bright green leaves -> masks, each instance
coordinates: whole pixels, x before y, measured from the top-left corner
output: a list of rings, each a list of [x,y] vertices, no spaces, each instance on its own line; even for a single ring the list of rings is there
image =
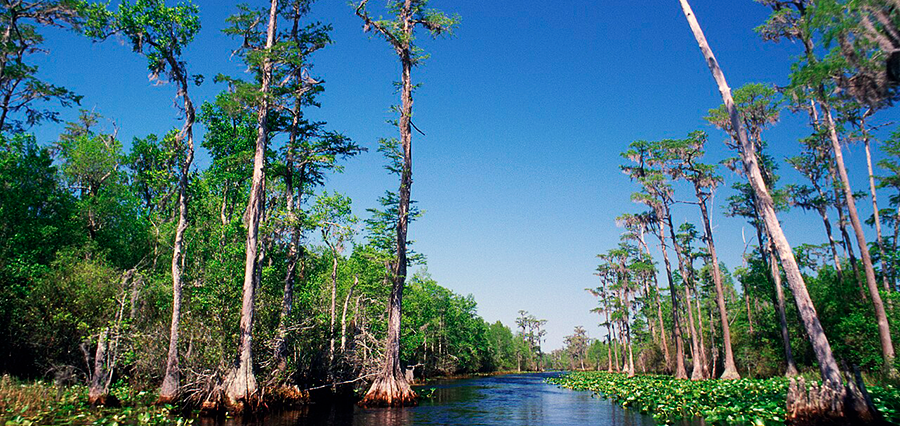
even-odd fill
[[[432,37],[452,35],[453,30],[460,24],[460,17],[456,14],[450,15],[435,9],[428,8],[428,0],[412,0],[407,10],[406,2],[401,0],[390,0],[385,8],[393,15],[393,19],[373,19],[369,17],[367,6],[368,0],[363,0],[353,4],[356,10],[356,14],[364,20],[364,31],[368,32],[373,30],[387,40],[401,56],[408,55],[410,61],[414,65],[427,58],[422,49],[415,45],[415,28],[418,24],[428,30]]]
[[[628,378],[623,374],[615,374],[595,372],[575,372],[549,382],[576,390],[589,390],[602,395],[627,407],[633,407],[645,413],[651,414],[657,422],[672,423],[680,419],[702,418],[710,422],[768,424],[780,424],[784,422],[785,412],[784,396],[787,388],[787,382],[783,377],[764,380],[748,379],[722,381],[716,380],[697,381],[677,380],[669,376],[655,375]]]
[[[168,214],[167,206],[175,202],[175,193],[179,172],[179,166],[183,161],[183,147],[178,146],[174,130],[160,140],[156,135],[149,135],[144,138],[134,138],[131,151],[126,157],[125,161],[132,173],[131,180],[134,192],[140,197],[145,209],[149,212],[159,211],[164,215]]]
[[[317,197],[311,209],[310,217],[321,230],[323,241],[336,252],[342,251],[344,242],[351,240],[356,231],[355,227],[358,222],[358,218],[352,214],[351,208],[352,202],[350,198],[336,192],[330,194],[326,190]]]
[[[744,125],[757,147],[759,152],[762,141],[758,139],[762,130],[778,121],[781,107],[781,100],[775,88],[771,85],[756,83],[749,83],[733,91],[733,98]],[[718,107],[709,111],[709,115],[705,119],[711,124],[729,133],[735,139],[729,116],[723,104]]]
[[[215,80],[229,83],[233,99],[251,109],[261,104],[263,100],[273,103],[289,105],[299,98],[302,105],[316,105],[313,97],[323,89],[309,77],[309,55],[333,42],[330,37],[332,26],[318,22],[303,23],[310,9],[311,0],[291,0],[281,4],[278,10],[278,20],[286,22],[285,29],[276,29],[275,40],[271,48],[266,48],[268,9],[258,9],[239,4],[237,12],[227,18],[228,26],[222,32],[242,43],[233,52],[243,60],[255,78],[247,81],[224,75],[217,75]],[[268,94],[260,91],[263,69],[266,64],[270,66],[271,78]]]
[[[786,378],[688,381],[661,375],[650,375],[628,378],[623,374],[615,374],[596,372],[574,372],[548,382],[575,390],[589,390],[615,401],[626,407],[632,407],[652,415],[656,421],[670,424],[682,419],[703,418],[706,422],[732,424],[776,425],[785,423],[785,398],[788,382]],[[869,386],[869,391],[876,407],[889,423],[900,421],[900,392],[892,386],[883,387]]]
[[[60,140],[55,147],[62,162],[61,171],[72,187],[92,196],[96,196],[104,184],[115,180],[119,165],[122,161],[121,144],[114,135],[97,133],[94,130],[100,115],[82,110],[79,122],[69,123],[65,133],[60,136]]]
[[[127,36],[136,52],[144,52],[148,59],[148,67],[155,76],[168,71],[173,73],[178,72],[177,68],[183,68],[184,64],[179,64],[177,58],[181,57],[183,47],[192,41],[196,33],[200,31],[199,9],[190,2],[179,4],[173,7],[166,6],[164,0],[137,0],[133,3],[121,3],[117,15],[118,27]]]
[[[105,38],[112,34],[119,33],[125,36],[135,51],[144,54],[148,60],[148,67],[153,78],[157,78],[161,75],[167,75],[181,83],[186,83],[189,77],[185,73],[185,66],[181,59],[183,48],[192,41],[200,29],[199,8],[189,1],[170,7],[166,5],[165,0],[136,0],[121,3],[115,12],[96,6],[87,5],[83,7],[87,17],[84,31],[86,35],[96,38]],[[202,77],[195,77],[193,82],[202,81]]]

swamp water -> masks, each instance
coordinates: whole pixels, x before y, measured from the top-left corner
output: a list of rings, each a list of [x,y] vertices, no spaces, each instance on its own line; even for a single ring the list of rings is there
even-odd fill
[[[543,382],[547,378],[561,373],[542,373],[538,374],[515,374],[459,380],[436,381],[415,389],[421,394],[427,394],[429,388],[436,388],[431,398],[421,400],[417,407],[378,409],[363,409],[351,403],[313,404],[300,410],[273,414],[259,419],[230,419],[226,420],[200,419],[195,424],[206,426],[270,425],[276,426],[325,425],[357,425],[380,426],[421,425],[536,425],[559,426],[582,425],[611,426],[647,426],[655,424],[652,418],[634,409],[624,409],[609,400],[592,396],[591,392],[564,389]]]

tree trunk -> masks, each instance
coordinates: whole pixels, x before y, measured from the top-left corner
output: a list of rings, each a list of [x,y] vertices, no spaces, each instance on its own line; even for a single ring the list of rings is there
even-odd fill
[[[107,367],[107,357],[108,343],[109,327],[105,327],[99,335],[94,360],[93,372],[89,389],[88,401],[90,405],[94,406],[99,405],[110,405],[109,396],[109,380],[111,372]]]
[[[780,270],[778,264],[778,260],[774,251],[772,235],[766,224],[761,218],[760,202],[754,192],[753,199],[757,221],[764,230],[766,239],[763,245],[763,233],[757,228],[758,235],[760,256],[764,264],[768,267],[771,280],[775,294],[775,304],[776,315],[779,319],[779,329],[781,336],[784,350],[786,367],[785,376],[794,376],[799,374],[793,357],[789,331],[786,318],[786,307]]]
[[[718,355],[718,351],[716,347],[716,329],[714,321],[714,315],[711,309],[709,313],[710,317],[709,319],[710,323],[710,335],[711,339],[710,344],[710,355],[711,353],[710,367],[711,377],[715,377],[717,370]],[[723,379],[721,375],[719,379]]]
[[[837,209],[839,217],[839,226],[844,243],[845,251],[850,247],[849,254],[855,282],[858,286],[859,280],[858,270],[846,230],[844,217],[837,188],[832,183],[832,188],[834,192],[835,208]],[[836,244],[832,234],[831,224],[827,217],[827,211],[824,205],[820,205],[818,208],[820,216],[822,216],[831,247],[839,282],[843,282],[843,273],[841,263],[837,253]],[[810,98],[810,115],[815,132],[820,132],[820,127],[817,110],[814,100]],[[810,180],[822,200],[828,200],[824,192],[819,184],[813,179]],[[827,168],[833,183],[837,180],[833,167],[829,164]],[[863,300],[865,298],[865,294],[861,292]],[[812,49],[808,45],[807,49]]]
[[[172,403],[178,396],[180,375],[177,344],[178,344],[183,282],[183,274],[182,265],[184,261],[184,235],[187,228],[187,195],[189,174],[194,154],[193,135],[192,129],[195,119],[195,110],[187,92],[187,82],[184,77],[177,73],[180,86],[179,91],[184,100],[185,122],[181,131],[176,138],[182,141],[186,141],[186,156],[181,168],[179,183],[178,208],[179,212],[172,257],[171,268],[173,284],[173,302],[169,346],[167,357],[166,370],[157,403],[162,404]],[[177,64],[171,68],[177,71]]]
[[[724,295],[721,274],[706,204],[706,198],[698,186],[696,189],[704,228],[706,244],[710,255],[710,261],[712,265],[713,277],[716,293],[716,300],[723,333],[723,344],[725,352],[724,371],[720,378],[726,380],[737,379],[741,378],[735,366],[731,341],[730,329]]]
[[[744,289],[744,293],[745,299],[746,309],[748,317],[749,330],[749,334],[752,335],[754,334],[753,323],[750,305],[749,298],[749,294],[747,293],[747,289]]]
[[[624,324],[623,331],[625,335],[625,341],[627,345],[628,352],[627,369],[627,377],[634,377],[635,373],[633,351],[632,346],[630,326],[629,322],[630,314],[628,307],[629,306],[630,292],[628,289],[628,279],[626,274],[625,277],[625,283],[626,287],[623,293],[623,301],[624,317],[623,322]],[[623,275],[625,274],[624,267],[624,262],[622,265],[623,271]]]
[[[398,218],[396,244],[397,254],[392,278],[393,282],[389,307],[387,340],[382,370],[359,405],[377,405],[400,406],[416,403],[417,395],[410,387],[400,366],[400,335],[403,291],[407,273],[407,251],[406,247],[409,216],[410,192],[412,182],[411,119],[413,101],[412,96],[413,84],[411,80],[412,56],[409,44],[413,33],[412,10],[412,0],[405,0],[401,11],[402,31],[406,38],[402,49],[398,49],[402,66],[401,87],[401,112],[399,123],[400,138],[403,151],[403,163],[399,193]]]
[[[331,276],[331,293],[330,316],[329,339],[329,351],[328,355],[329,359],[329,371],[333,363],[334,358],[335,338],[336,306],[337,288],[337,274],[338,262],[337,258],[338,254],[336,249],[333,247],[331,248],[333,258]]]
[[[672,275],[671,264],[668,257],[666,247],[666,221],[665,217],[668,217],[668,208],[660,208],[656,210],[659,218],[659,232],[660,246],[663,257],[672,303],[673,329],[673,333],[675,344],[675,379],[688,379],[684,363],[684,348],[678,311],[677,292]]]
[[[628,377],[635,377],[635,372],[634,361],[632,345],[630,333],[628,324],[626,322],[626,339],[628,347],[628,358],[627,373]]]
[[[253,370],[252,347],[252,331],[255,312],[256,271],[257,267],[258,239],[265,180],[265,155],[268,137],[267,120],[269,104],[267,98],[272,72],[272,61],[268,58],[263,61],[262,78],[260,92],[263,96],[257,115],[257,136],[255,146],[254,164],[250,195],[247,211],[247,230],[244,277],[240,326],[239,349],[237,358],[227,374],[223,385],[226,406],[236,411],[243,411],[257,392],[257,383]],[[275,41],[278,0],[271,0],[267,33],[266,50],[271,49]]]
[[[298,261],[301,262],[301,273],[300,280],[303,280],[302,251],[300,244],[302,229],[297,222],[298,218],[295,212],[294,155],[299,128],[301,106],[301,100],[296,98],[294,105],[285,162],[285,193],[287,214],[291,235],[288,251],[281,313],[274,343],[273,356],[277,371],[284,372],[287,367],[286,361],[287,351],[286,343],[287,325],[293,307],[293,291]],[[305,176],[305,162],[300,171],[299,195],[296,199],[302,201]],[[223,219],[224,217],[224,202],[223,204]]]
[[[620,359],[618,350],[619,346],[620,336],[617,336],[615,340],[614,339],[613,353],[615,361],[614,370],[616,372],[621,372],[620,363]],[[613,326],[613,333],[615,334],[617,330],[615,326]]]
[[[865,129],[865,121],[861,120],[860,125],[862,130],[868,169],[868,173],[870,192],[872,199],[874,221],[876,233],[876,238],[882,262],[882,278],[883,288],[886,293],[890,294],[890,287],[888,282],[887,269],[887,260],[882,233],[880,214],[877,201],[875,181],[870,150],[870,141],[867,133]],[[893,306],[888,298],[888,308],[893,311]]]
[[[352,296],[353,292],[355,288],[359,283],[358,276],[354,276],[354,283],[350,288],[348,292],[344,302],[343,307],[341,318],[341,340],[340,347],[341,353],[344,353],[346,349],[346,316],[348,308],[349,301]]]
[[[712,377],[710,374],[708,359],[705,342],[704,332],[703,317],[699,294],[695,299],[697,310],[698,329],[699,337],[699,346],[701,349],[700,355],[701,353],[702,370],[704,379],[708,379]]]
[[[819,320],[796,261],[775,213],[773,201],[763,180],[754,148],[748,139],[724,76],[687,1],[679,0],[689,24],[719,89],[739,143],[739,150],[745,173],[760,202],[761,211],[787,275],[788,281],[791,287],[802,319],[818,361],[824,385],[833,390],[842,389],[840,371]]]
[[[766,245],[766,252],[769,257],[769,264],[770,274],[773,280],[773,286],[775,291],[776,301],[775,305],[776,311],[779,321],[779,327],[784,349],[785,359],[786,365],[785,376],[791,377],[799,374],[796,364],[793,357],[789,331],[786,316],[786,307],[781,275],[772,245],[772,239],[769,235],[769,240]]]
[[[655,302],[657,310],[658,327],[661,338],[667,369],[672,363],[671,355],[668,346],[668,344],[663,319],[661,303],[659,295],[659,291],[657,275],[654,269],[652,273],[653,283],[653,288],[655,292]],[[643,228],[640,237],[640,243],[649,257],[650,255],[649,246],[645,243]]]
[[[843,273],[841,264],[833,234],[831,225],[827,213],[827,209],[823,206],[817,207],[817,209],[823,221],[832,254],[834,264],[837,277],[839,282],[843,283]],[[823,195],[820,190],[820,196]]]
[[[834,167],[829,166],[829,171],[831,176],[835,202],[835,207],[838,213],[839,222],[838,222],[842,237],[844,250],[847,254],[853,273],[854,284],[858,287],[861,299],[865,301],[869,300],[860,282],[860,277],[857,259],[854,253],[851,240],[846,226],[847,222],[841,201],[840,191],[837,186],[838,178]]]
[[[606,373],[612,373],[612,330],[609,325],[609,320],[606,323],[606,368]]]
[[[685,305],[687,309],[689,332],[690,330],[692,361],[692,369],[691,380],[701,380],[706,378],[703,375],[703,362],[701,354],[703,348],[700,348],[694,319],[691,294],[690,288],[693,284],[690,278],[690,271],[691,265],[687,264],[686,256],[683,252],[681,245],[677,242],[674,226],[671,219],[671,215],[667,215],[670,236],[679,262],[679,267],[682,277],[685,296]]]
[[[842,151],[830,110],[830,106],[826,103],[824,94],[820,93],[819,103],[822,108],[831,141],[836,166],[841,180],[843,192],[863,263],[867,286],[874,309],[878,327],[883,356],[883,368],[890,376],[894,376],[898,373],[892,364],[895,356],[888,321],[883,302],[880,295],[871,259],[865,239],[861,222],[859,218],[849,181],[848,175],[843,160]]]

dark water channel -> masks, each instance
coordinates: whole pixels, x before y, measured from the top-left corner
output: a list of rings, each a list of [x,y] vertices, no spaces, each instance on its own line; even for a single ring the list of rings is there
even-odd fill
[[[223,423],[207,419],[200,422],[202,426],[270,425],[275,426],[316,425],[368,425],[377,426],[422,425],[578,425],[639,426],[655,424],[652,418],[633,409],[624,409],[610,401],[592,396],[591,392],[563,389],[544,383],[545,379],[560,373],[516,374],[479,378],[433,382],[423,388],[436,388],[432,398],[422,400],[417,407],[390,409],[363,409],[350,403],[332,404],[314,404],[302,410],[270,415],[260,419],[228,420]]]

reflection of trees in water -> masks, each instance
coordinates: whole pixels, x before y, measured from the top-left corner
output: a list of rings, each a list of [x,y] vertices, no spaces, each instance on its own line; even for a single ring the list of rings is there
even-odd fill
[[[654,425],[653,419],[634,409],[624,409],[608,400],[583,392],[560,389],[543,381],[552,374],[523,374],[458,380],[436,381],[424,387],[437,387],[431,398],[421,400],[416,407],[366,409],[358,407],[351,401],[324,401],[289,412],[275,413],[256,419],[199,419],[194,423],[203,426],[305,426],[309,425],[370,426],[444,425],[558,425],[591,424],[610,426],[631,426]],[[683,426],[699,424],[687,421]]]

